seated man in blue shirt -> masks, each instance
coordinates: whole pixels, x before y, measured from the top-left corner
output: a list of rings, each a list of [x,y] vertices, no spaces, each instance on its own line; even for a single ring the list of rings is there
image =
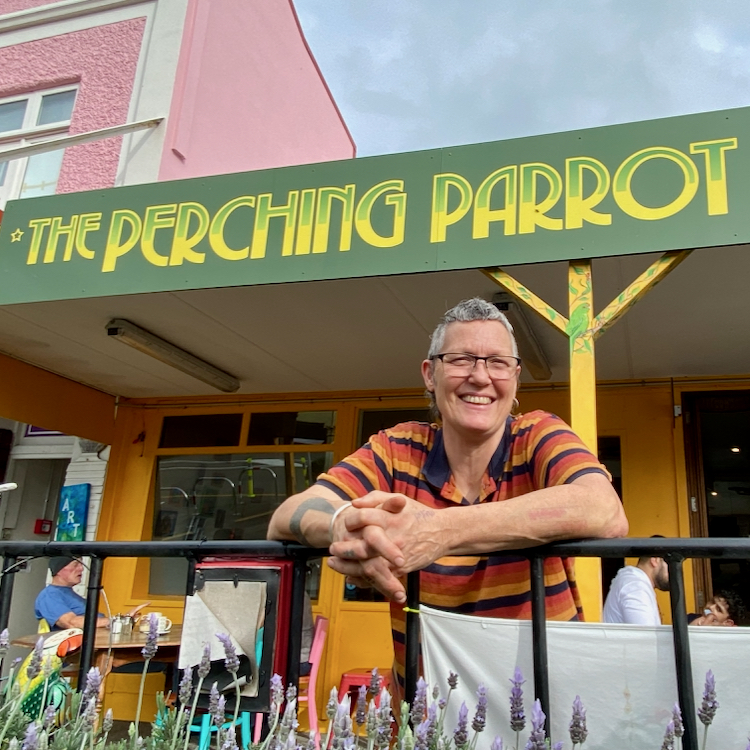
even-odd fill
[[[49,559],[49,568],[52,574],[52,582],[40,592],[35,601],[35,614],[37,618],[46,620],[52,630],[83,627],[86,604],[86,600],[72,589],[81,581],[83,570],[83,564],[73,557],[57,556]],[[107,627],[110,620],[100,614],[97,623],[97,627]]]
[[[49,568],[52,574],[52,582],[40,592],[35,601],[35,614],[37,618],[46,620],[52,630],[72,628],[83,628],[86,600],[73,590],[74,586],[80,583],[83,571],[83,565],[78,559],[67,556],[50,557]],[[97,622],[97,627],[108,627],[110,623],[109,619],[100,613]],[[149,602],[147,602],[136,607],[128,613],[133,616]]]

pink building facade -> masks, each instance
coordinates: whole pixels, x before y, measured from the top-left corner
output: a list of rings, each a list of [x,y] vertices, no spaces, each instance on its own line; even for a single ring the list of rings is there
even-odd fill
[[[354,157],[355,146],[306,43],[291,0],[267,0],[262,3],[233,0],[81,0],[45,3],[34,0],[0,0],[0,149],[17,158],[0,161],[0,209],[11,199],[332,160]],[[53,139],[55,148],[39,145]]]

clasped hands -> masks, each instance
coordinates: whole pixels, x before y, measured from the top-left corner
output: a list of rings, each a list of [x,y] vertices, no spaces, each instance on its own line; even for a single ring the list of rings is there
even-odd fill
[[[409,572],[423,568],[445,554],[436,511],[401,494],[375,491],[352,501],[352,507],[339,515],[335,521],[328,565],[358,586],[373,586],[389,599],[401,603],[406,602],[406,591],[400,579]]]

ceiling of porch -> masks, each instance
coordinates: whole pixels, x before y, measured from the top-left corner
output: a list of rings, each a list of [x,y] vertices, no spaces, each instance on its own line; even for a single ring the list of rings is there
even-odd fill
[[[241,381],[240,394],[421,387],[420,363],[427,350],[429,334],[443,311],[459,300],[476,295],[490,299],[500,288],[476,270],[403,276],[200,290],[15,305],[0,307],[0,351],[53,372],[113,394],[131,397],[190,396],[218,393],[215,389],[107,336],[105,326],[111,318],[125,318],[230,373]],[[750,373],[750,258],[745,245],[696,251],[641,300],[597,342],[597,376],[600,381]],[[658,256],[645,255],[602,259],[594,261],[594,300],[597,313]],[[505,269],[562,313],[567,315],[567,263],[552,263],[511,267]],[[529,310],[527,317],[551,364],[553,382],[568,380],[567,340]],[[534,382],[526,372],[523,381]]]

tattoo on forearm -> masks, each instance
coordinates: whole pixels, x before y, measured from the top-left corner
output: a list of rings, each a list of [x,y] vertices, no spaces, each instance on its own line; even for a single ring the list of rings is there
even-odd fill
[[[307,512],[312,510],[321,512],[332,516],[336,509],[325,499],[321,497],[312,497],[302,502],[293,513],[289,525],[290,531],[294,536],[297,541],[304,545],[311,546],[310,542],[302,531],[301,527],[302,519]]]

